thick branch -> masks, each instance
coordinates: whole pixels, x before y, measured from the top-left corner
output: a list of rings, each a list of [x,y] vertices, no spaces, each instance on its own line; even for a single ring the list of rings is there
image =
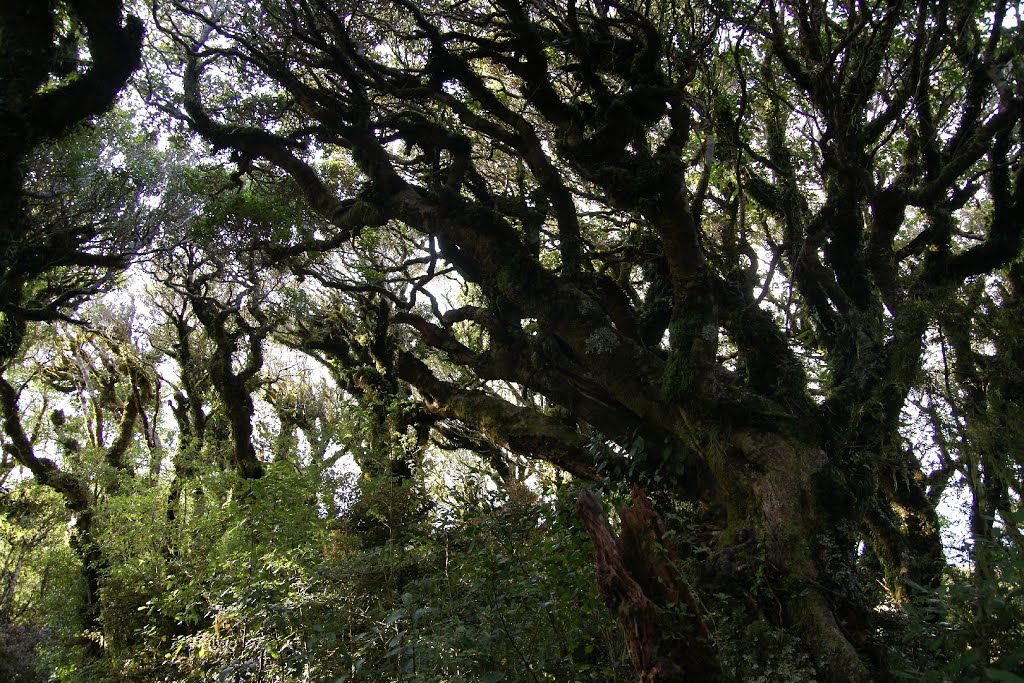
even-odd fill
[[[427,410],[437,416],[458,420],[484,435],[493,442],[529,457],[544,460],[582,479],[596,481],[599,477],[593,458],[588,451],[589,440],[567,425],[532,408],[519,407],[501,398],[481,391],[461,389],[449,383],[439,380],[421,360],[406,352],[399,354],[398,371],[399,377],[413,385],[424,396]]]
[[[29,469],[39,483],[54,489],[61,494],[70,509],[79,513],[87,511],[92,503],[87,485],[80,479],[62,470],[50,459],[36,457],[33,447],[22,425],[18,399],[19,391],[14,388],[5,377],[0,376],[0,413],[4,420],[4,431],[11,441],[15,458],[21,465]]]

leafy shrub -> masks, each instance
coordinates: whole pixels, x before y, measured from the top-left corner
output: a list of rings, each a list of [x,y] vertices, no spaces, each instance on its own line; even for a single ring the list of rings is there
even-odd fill
[[[10,683],[42,683],[48,680],[35,649],[45,639],[45,632],[39,627],[14,624],[2,624],[0,628],[0,680]]]

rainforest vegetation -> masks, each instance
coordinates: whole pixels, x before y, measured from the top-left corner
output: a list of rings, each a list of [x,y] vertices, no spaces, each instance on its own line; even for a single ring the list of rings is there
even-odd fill
[[[1002,0],[143,0],[2,0],[0,25],[0,681],[77,682],[680,681],[1024,681],[1024,162],[1024,33],[1018,4]]]

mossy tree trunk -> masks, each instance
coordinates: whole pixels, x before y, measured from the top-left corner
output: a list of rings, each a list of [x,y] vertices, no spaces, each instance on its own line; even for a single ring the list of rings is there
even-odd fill
[[[304,346],[383,371],[413,389],[428,422],[459,425],[499,449],[546,461],[580,479],[648,487],[653,505],[636,496],[615,538],[587,499],[580,506],[595,542],[607,597],[622,608],[639,677],[714,676],[719,665],[695,614],[664,630],[651,623],[690,579],[696,605],[713,600],[717,586],[755,607],[753,618],[793,634],[813,657],[822,680],[859,681],[887,677],[876,654],[868,580],[857,573],[862,544],[898,602],[908,582],[935,584],[943,568],[934,500],[927,495],[924,465],[900,434],[901,411],[925,369],[925,344],[941,309],[967,280],[997,273],[1019,256],[1023,231],[1024,178],[1018,149],[1024,105],[1019,78],[984,64],[1009,65],[1019,40],[979,8],[880,4],[841,9],[821,3],[741,3],[727,12],[713,2],[688,15],[671,3],[531,2],[499,0],[474,5],[392,2],[349,17],[325,3],[304,3],[293,15],[274,11],[273,3],[205,17],[209,30],[188,42],[179,115],[216,149],[229,149],[297,189],[320,221],[316,235],[260,244],[267,259],[318,282],[304,289],[310,317],[353,315],[387,327],[396,347],[385,355],[351,351],[359,335],[317,336],[312,322],[295,324],[311,334]],[[213,68],[219,74],[260,72],[293,105],[286,116],[212,97]],[[696,538],[681,545],[678,583],[650,539],[674,505],[687,505]],[[345,161],[354,181],[339,184],[302,145],[310,138]],[[756,597],[716,567],[755,566],[764,589]],[[445,304],[429,287],[444,273],[464,286],[462,298]],[[692,634],[690,655],[666,654],[663,639],[676,632]],[[994,198],[969,230],[962,209],[984,195]],[[700,563],[686,554],[707,547],[717,560]],[[214,30],[231,49],[204,45]],[[337,291],[351,296],[339,312]]]

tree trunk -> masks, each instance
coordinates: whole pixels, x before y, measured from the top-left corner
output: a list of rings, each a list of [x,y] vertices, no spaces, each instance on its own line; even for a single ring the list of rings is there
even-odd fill
[[[855,574],[857,518],[855,514],[856,501],[821,447],[772,434],[741,431],[731,435],[732,446],[720,452],[711,464],[724,493],[729,527],[735,529],[738,523],[753,531],[767,567],[776,578],[776,590],[783,609],[782,625],[798,635],[811,652],[823,681],[849,682],[870,680],[868,668],[850,640],[866,641],[866,614],[861,613],[863,603],[859,595],[859,582]]]
[[[705,617],[705,606],[714,601],[714,593],[731,590],[739,600],[751,601],[754,580],[767,581],[770,598],[759,597],[768,604],[754,606],[754,619],[770,618],[773,626],[799,637],[814,662],[820,681],[851,683],[873,680],[866,655],[854,646],[868,643],[867,619],[855,570],[855,522],[842,516],[852,504],[830,477],[830,464],[821,448],[769,433],[735,432],[727,445],[709,457],[724,510],[725,528],[718,531],[715,551],[698,578],[681,574],[681,558],[663,522],[642,489],[633,489],[631,504],[620,511],[621,532],[614,535],[595,496],[584,490],[576,506],[595,548],[599,592],[620,619],[638,680],[651,683],[665,681],[713,681],[722,678],[722,665]]]
[[[22,543],[16,560],[13,567],[10,571],[6,578],[2,601],[0,601],[0,626],[6,626],[10,621],[10,617],[13,607],[13,603],[16,586],[28,547],[28,543]]]
[[[51,460],[37,457],[30,439],[24,430],[18,405],[19,391],[0,373],[0,412],[4,419],[4,430],[11,442],[14,454],[19,463],[29,469],[38,483],[51,488],[61,494],[67,507],[74,516],[71,540],[72,546],[82,563],[85,593],[82,609],[82,616],[87,629],[101,631],[99,590],[105,559],[93,536],[92,520],[94,500],[88,484],[84,479],[61,469]],[[90,654],[98,656],[103,652],[98,641],[90,639]]]
[[[721,672],[699,604],[679,575],[674,563],[674,549],[665,542],[665,527],[642,489],[634,488],[631,505],[620,510],[622,529],[618,537],[613,533],[598,499],[586,489],[580,493],[576,508],[594,544],[599,593],[622,623],[631,661],[640,683],[669,683],[682,680],[710,681],[718,678]],[[685,647],[676,647],[681,639]]]

